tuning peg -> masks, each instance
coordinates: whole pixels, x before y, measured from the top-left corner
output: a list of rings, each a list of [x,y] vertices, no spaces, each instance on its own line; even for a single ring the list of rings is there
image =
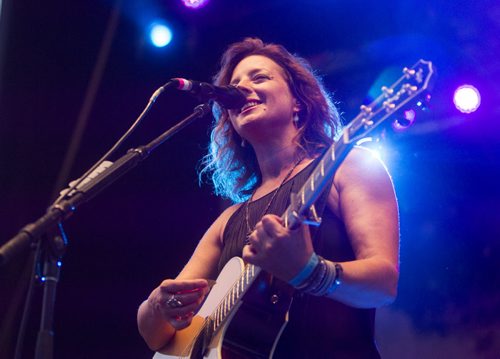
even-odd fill
[[[416,71],[414,69],[410,69],[406,67],[403,70],[403,74],[407,77],[405,78],[409,78],[415,75]]]
[[[383,106],[384,109],[388,112],[390,112],[394,110],[396,106],[395,104],[389,101],[384,101],[382,106]]]
[[[360,108],[360,110],[367,114],[370,114],[372,112],[372,108],[368,106],[364,105],[361,105]]]
[[[412,95],[414,93],[418,90],[418,87],[410,84],[405,84],[402,86],[405,91],[408,95]]]
[[[386,98],[390,97],[394,92],[395,91],[391,88],[385,87],[387,86],[383,86],[382,85],[381,90]]]

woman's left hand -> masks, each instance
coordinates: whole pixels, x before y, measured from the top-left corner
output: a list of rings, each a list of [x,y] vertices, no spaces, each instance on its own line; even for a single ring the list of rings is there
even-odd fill
[[[248,238],[242,254],[243,259],[249,263],[256,265],[278,278],[287,282],[297,275],[304,267],[307,263],[313,251],[312,243],[309,228],[305,225],[301,225],[297,230],[291,230],[283,226],[281,218],[275,215],[269,214],[263,217],[261,221],[257,223],[254,230]]]

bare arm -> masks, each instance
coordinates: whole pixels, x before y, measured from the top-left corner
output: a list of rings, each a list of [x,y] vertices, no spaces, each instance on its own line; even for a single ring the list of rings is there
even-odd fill
[[[345,224],[356,259],[342,264],[344,271],[341,285],[329,297],[355,307],[367,308],[380,306],[391,302],[396,297],[398,274],[399,231],[397,205],[391,180],[383,164],[372,156],[369,151],[355,148],[348,156],[337,172],[328,200],[328,206]],[[282,226],[280,217],[273,215],[267,215],[256,225],[255,230],[249,238],[249,244],[243,249],[243,259],[259,266],[283,280],[288,281],[297,275],[306,265],[313,251],[309,230],[305,225],[297,230],[292,231]]]
[[[391,180],[383,164],[372,156],[367,150],[355,148],[348,156],[336,174],[328,202],[329,207],[343,220],[356,257],[354,261],[342,263],[344,271],[341,286],[331,294],[331,297],[351,306],[368,308],[387,304],[393,301],[396,296],[399,273],[398,267],[399,249],[399,225],[397,204]]]
[[[210,227],[200,241],[191,258],[175,280],[167,279],[151,292],[150,296],[140,305],[137,316],[138,326],[139,331],[148,345],[153,350],[157,350],[165,346],[172,337],[176,330],[189,326],[193,317],[209,290],[207,279],[214,277],[216,273],[218,263],[222,248],[222,235],[227,221],[238,206],[232,206],[224,211]],[[165,303],[173,295],[184,304],[179,308],[171,308]]]

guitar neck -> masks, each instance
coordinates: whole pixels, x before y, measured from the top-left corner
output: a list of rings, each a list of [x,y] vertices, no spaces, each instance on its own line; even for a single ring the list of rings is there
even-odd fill
[[[349,152],[352,148],[353,144],[345,141],[341,137],[337,142],[332,145],[328,149],[323,155],[320,161],[297,194],[292,194],[291,203],[281,217],[286,228],[295,228],[299,226],[305,218],[309,218],[309,212],[311,207],[317,200],[330,180],[334,175]]]

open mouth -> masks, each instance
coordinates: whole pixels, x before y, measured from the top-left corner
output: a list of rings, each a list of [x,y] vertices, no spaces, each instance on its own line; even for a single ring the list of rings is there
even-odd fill
[[[240,113],[243,113],[250,110],[260,104],[261,104],[261,102],[256,100],[250,100],[246,102],[240,110]]]

